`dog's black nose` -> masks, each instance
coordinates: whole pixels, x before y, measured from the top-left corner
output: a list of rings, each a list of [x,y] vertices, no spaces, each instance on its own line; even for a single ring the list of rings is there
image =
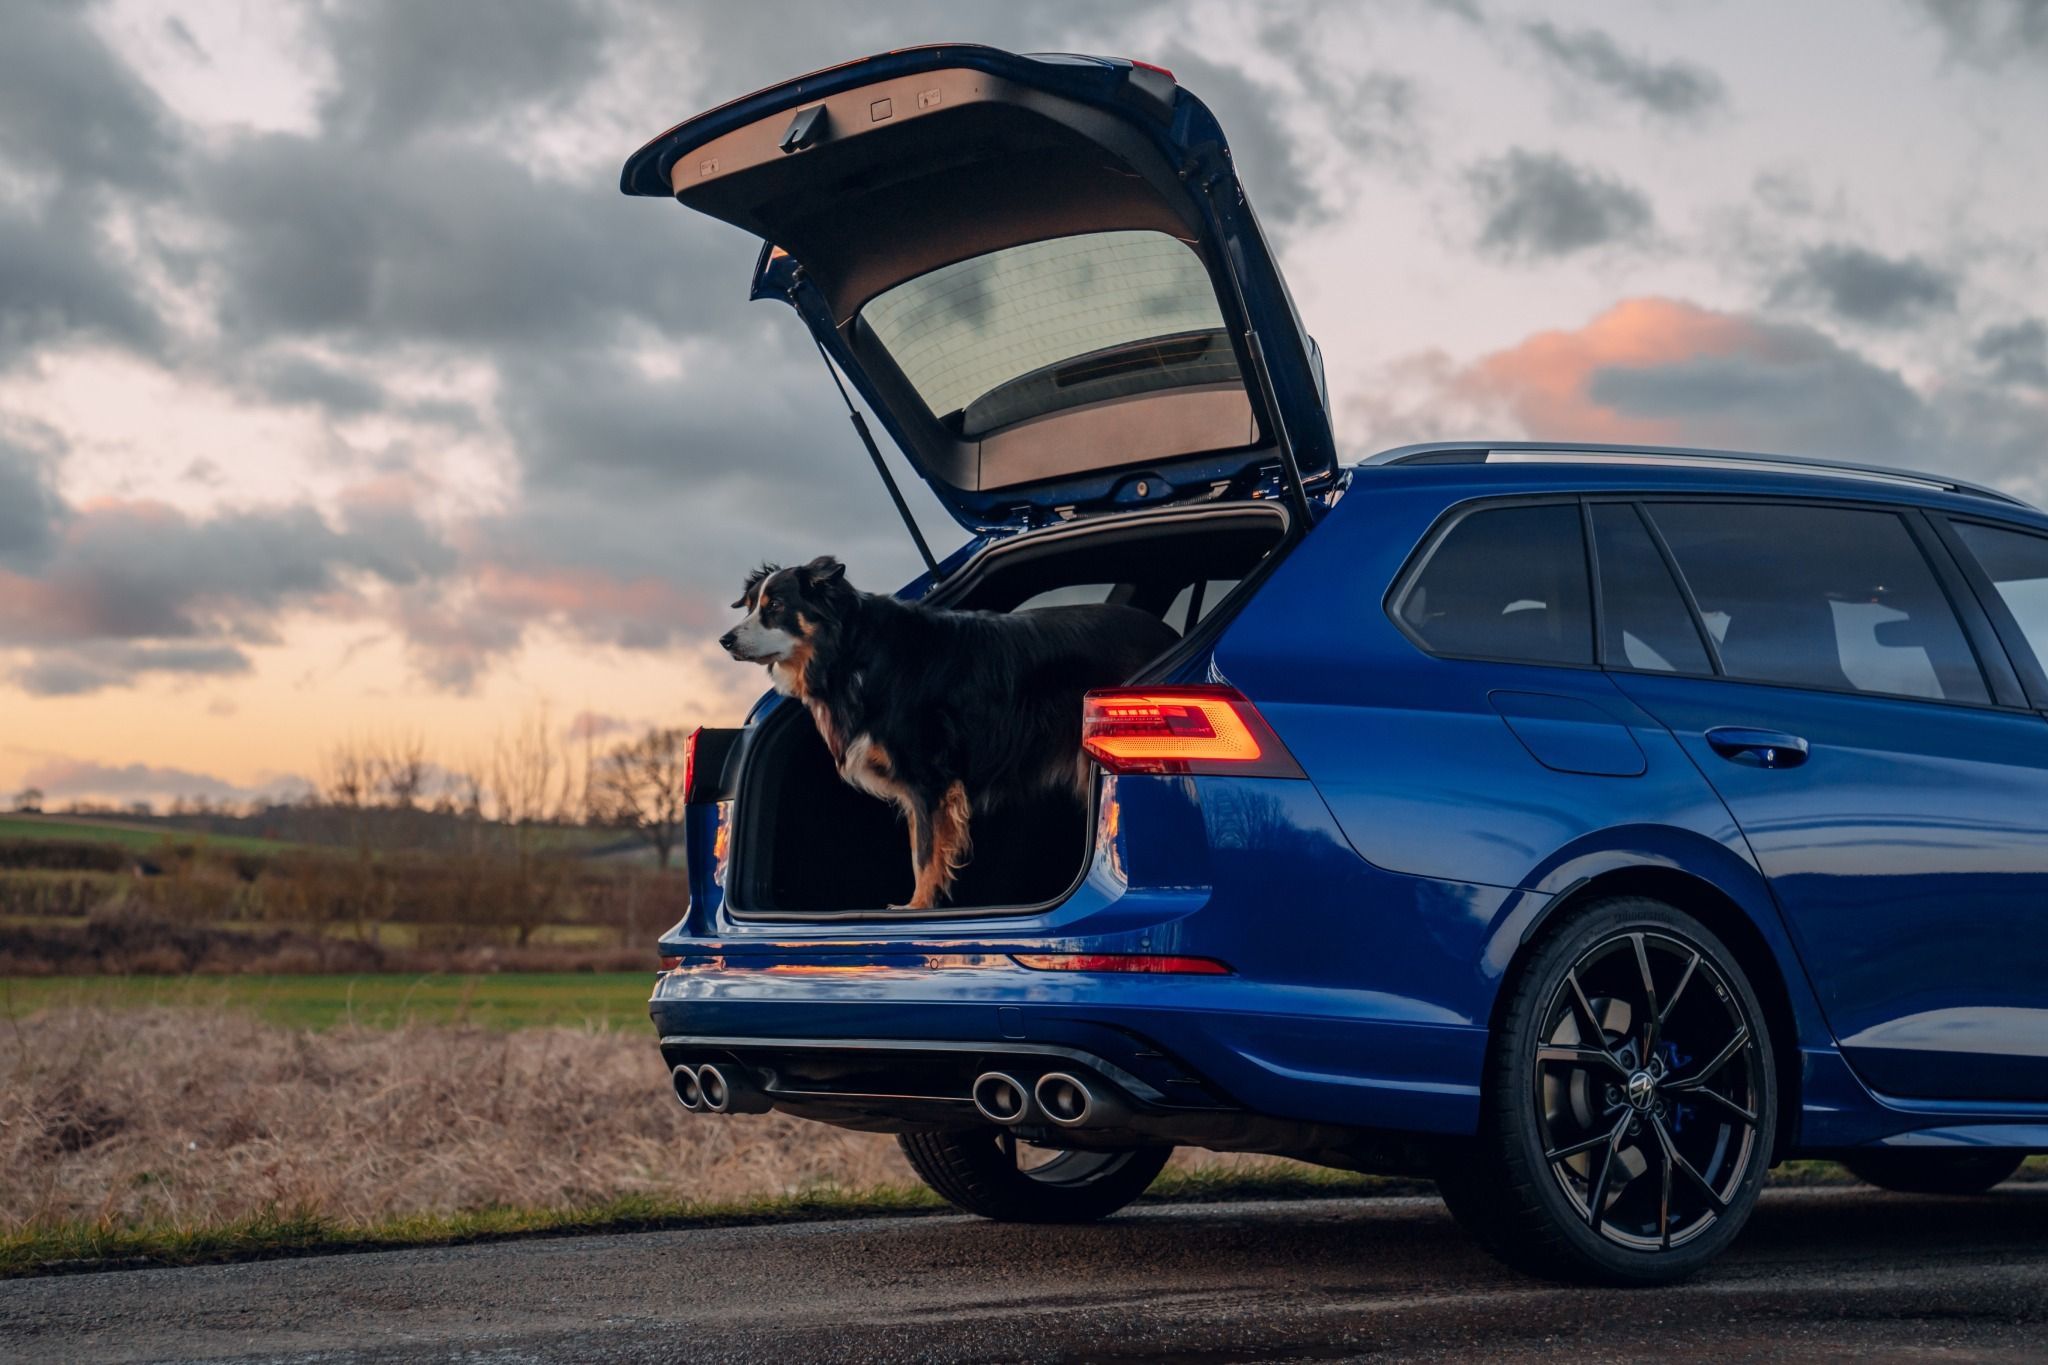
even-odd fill
[[[721,647],[730,652],[735,642],[736,631],[728,631],[719,638],[718,642]]]

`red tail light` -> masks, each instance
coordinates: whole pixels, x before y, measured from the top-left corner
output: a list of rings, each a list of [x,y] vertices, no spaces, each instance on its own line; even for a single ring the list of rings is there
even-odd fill
[[[1139,690],[1107,690],[1088,693],[1084,699],[1083,744],[1086,751],[1111,773],[1220,774],[1301,778],[1304,774],[1253,705],[1235,690],[1227,687],[1164,687]]]
[[[1177,82],[1173,72],[1164,66],[1135,59],[1128,59],[1133,67],[1159,74],[1169,80]]]
[[[702,732],[702,726],[691,729],[684,742],[682,784],[681,788],[686,805],[694,800],[696,760],[699,738]]]
[[[1230,967],[1216,959],[1174,955],[1061,953],[1057,954],[1012,954],[1013,960],[1030,969],[1049,971],[1224,975],[1233,974]]]

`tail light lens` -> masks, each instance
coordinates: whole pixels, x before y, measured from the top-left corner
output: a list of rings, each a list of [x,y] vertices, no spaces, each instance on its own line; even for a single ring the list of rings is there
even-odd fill
[[[1302,771],[1252,704],[1233,688],[1209,686],[1095,691],[1084,697],[1083,746],[1108,772],[1123,774],[1216,774],[1302,778]]]
[[[1102,972],[1158,974],[1232,975],[1232,969],[1224,963],[1210,958],[1176,955],[1127,954],[1054,953],[1050,954],[1012,954],[1012,959],[1028,969],[1047,971]]]
[[[682,784],[681,788],[686,805],[695,800],[695,781],[697,752],[702,726],[690,730],[684,741]]]

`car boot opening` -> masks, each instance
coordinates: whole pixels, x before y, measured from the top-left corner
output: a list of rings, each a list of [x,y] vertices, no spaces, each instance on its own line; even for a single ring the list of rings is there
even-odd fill
[[[844,782],[811,717],[798,705],[781,705],[760,722],[750,742],[735,794],[727,900],[738,917],[810,918],[883,913],[912,899],[914,878],[905,823],[894,806]],[[1184,640],[1234,609],[1233,594],[1285,542],[1288,519],[1275,505],[1148,513],[1048,529],[991,550],[961,569],[930,600],[948,608],[1007,612],[1092,601],[1133,606],[1160,619]],[[972,851],[938,913],[959,915],[1038,906],[1062,898],[1080,879],[1090,853],[1094,815],[1090,802],[1042,792],[991,803],[972,814]]]

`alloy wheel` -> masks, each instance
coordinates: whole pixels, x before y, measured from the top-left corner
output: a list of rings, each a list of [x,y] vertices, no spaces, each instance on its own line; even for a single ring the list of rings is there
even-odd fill
[[[1724,1214],[1767,1145],[1759,1131],[1759,1088],[1763,1065],[1757,1026],[1721,971],[1701,949],[1669,933],[1632,929],[1601,940],[1580,955],[1551,994],[1536,1035],[1533,1101],[1544,1160],[1566,1197],[1596,1236],[1633,1250],[1668,1251],[1700,1236]]]

